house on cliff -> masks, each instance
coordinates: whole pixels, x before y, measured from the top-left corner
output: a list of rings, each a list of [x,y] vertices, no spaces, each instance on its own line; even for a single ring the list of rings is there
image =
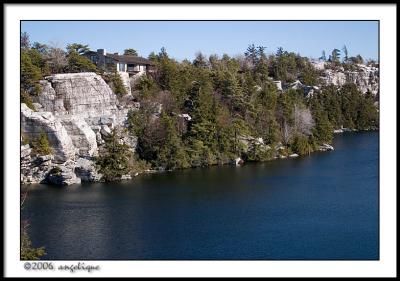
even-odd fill
[[[154,63],[147,59],[141,57],[129,55],[120,55],[117,53],[112,53],[114,54],[107,53],[105,49],[98,49],[96,52],[90,51],[84,54],[90,60],[97,66],[108,72],[115,72],[113,71],[128,73],[129,77],[136,76],[146,73],[154,71]]]

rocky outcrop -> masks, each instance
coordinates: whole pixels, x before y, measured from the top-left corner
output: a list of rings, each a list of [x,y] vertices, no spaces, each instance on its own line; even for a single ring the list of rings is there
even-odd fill
[[[298,90],[299,89],[303,90],[305,97],[312,97],[314,93],[318,93],[322,85],[327,85],[331,84],[340,87],[348,83],[354,83],[361,92],[365,94],[369,91],[374,95],[377,95],[379,91],[379,69],[376,67],[359,64],[355,66],[356,70],[346,70],[342,67],[335,69],[327,68],[325,62],[313,62],[314,67],[322,73],[322,76],[320,76],[317,85],[304,85],[301,81],[297,80],[292,83],[286,83],[284,84],[280,81],[273,81],[276,86],[278,91],[285,92],[290,89]]]
[[[379,91],[379,68],[373,66],[369,66],[362,64],[358,64],[354,65],[354,70],[346,70],[342,67],[334,69],[327,68],[325,62],[317,62],[319,63],[314,63],[314,67],[322,71],[322,77],[320,77],[321,82],[325,84],[333,84],[340,87],[347,83],[354,83],[363,94],[369,91],[375,96]]]
[[[311,86],[305,85],[298,80],[295,81],[295,82],[285,85],[284,90],[286,91],[290,89],[298,90],[302,90],[304,92],[304,96],[308,98],[313,96],[314,93],[319,91],[321,89],[317,86]]]
[[[346,83],[352,83],[356,84],[360,91],[364,93],[370,91],[374,95],[378,94],[379,88],[379,69],[375,67],[368,66],[359,64],[357,65],[358,71],[345,71],[346,79]]]
[[[34,112],[24,104],[21,104],[21,130],[28,139],[38,139],[41,133],[46,134],[55,156],[55,161],[61,163],[74,158],[76,153],[76,148],[73,143],[65,128],[61,123],[62,122],[50,112]]]
[[[61,119],[62,124],[66,129],[71,138],[74,145],[78,150],[78,154],[81,156],[93,156],[97,155],[97,147],[96,134],[87,123],[84,119],[74,116],[70,117],[66,117]]]
[[[32,150],[28,144],[21,146],[21,156],[20,161],[21,165],[20,178],[21,183],[40,183],[44,182],[47,175],[49,171],[54,165],[52,161],[54,159],[53,155],[47,155],[37,156],[31,155]]]
[[[334,147],[328,144],[325,143],[323,144],[319,147],[319,151],[333,151],[334,149]]]
[[[69,167],[65,166],[56,166],[50,170],[47,174],[45,180],[46,183],[48,183],[61,186],[68,185],[77,184],[81,183],[81,179],[74,174],[74,170]]]
[[[43,106],[43,111],[52,112],[55,116],[70,115],[79,116],[83,118],[99,118],[102,116],[113,116],[117,111],[117,98],[105,81],[98,75],[94,73],[70,73],[66,74],[56,74],[46,77],[41,83],[43,91],[37,97],[37,102]]]
[[[262,152],[266,152],[272,149],[271,148],[270,146],[265,144],[263,138],[259,137],[257,138],[250,136],[238,136],[238,140],[244,152],[246,152],[246,153],[252,150],[257,150]]]
[[[43,182],[59,185],[68,185],[85,181],[98,181],[101,177],[96,168],[93,159],[98,153],[99,148],[104,142],[103,138],[111,133],[112,129],[125,127],[129,109],[120,104],[116,96],[101,76],[94,73],[72,73],[68,74],[57,74],[49,76],[40,82],[42,91],[39,95],[34,97],[35,112],[23,104],[21,106],[21,130],[24,136],[31,140],[38,138],[42,133],[46,134],[53,151],[52,158],[46,161],[39,161],[39,155],[31,155],[31,150],[29,146],[21,146],[21,164],[24,169],[21,173],[21,183],[28,183]],[[134,151],[136,147],[137,140],[136,136],[125,136],[120,140],[128,145]],[[125,81],[129,87],[129,76]]]
[[[76,163],[74,171],[75,173],[82,181],[87,182],[95,182],[100,180],[102,176],[97,170],[93,161],[83,158],[79,158]]]

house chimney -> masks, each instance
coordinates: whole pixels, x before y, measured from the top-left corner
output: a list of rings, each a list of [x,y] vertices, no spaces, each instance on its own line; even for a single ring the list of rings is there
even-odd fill
[[[107,55],[106,54],[106,50],[104,49],[97,49],[97,53],[103,56]]]

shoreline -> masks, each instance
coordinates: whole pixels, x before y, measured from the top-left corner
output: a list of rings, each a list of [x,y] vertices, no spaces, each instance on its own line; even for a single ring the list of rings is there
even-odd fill
[[[136,177],[143,175],[167,173],[182,170],[186,170],[200,168],[205,168],[223,166],[234,166],[239,167],[250,163],[254,164],[278,160],[283,160],[299,158],[307,156],[317,152],[321,152],[334,151],[334,147],[329,144],[324,144],[319,146],[319,149],[312,151],[306,155],[299,155],[295,153],[284,157],[280,157],[283,155],[276,156],[273,158],[267,160],[257,161],[245,161],[241,164],[235,164],[231,161],[224,163],[219,163],[211,165],[201,166],[192,166],[187,168],[167,170],[149,169],[145,171],[141,172],[136,172],[135,175],[123,176],[120,180],[112,181],[108,181],[108,183],[119,182],[123,182],[134,181]],[[76,183],[69,185],[57,185],[53,184],[36,182],[24,183],[20,182],[20,189],[28,189],[36,185],[51,186],[57,188],[68,188],[72,186],[101,183],[105,183],[106,181],[98,180],[100,181],[83,181],[80,183]],[[353,133],[379,132],[379,129],[368,129],[360,130],[352,129],[347,129],[340,132],[334,132],[334,135],[352,134]],[[332,147],[332,149],[320,149],[325,145]]]

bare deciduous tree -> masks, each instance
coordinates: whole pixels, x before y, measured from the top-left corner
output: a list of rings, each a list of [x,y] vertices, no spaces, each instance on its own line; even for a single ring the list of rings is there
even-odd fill
[[[65,51],[58,47],[58,45],[54,43],[50,43],[50,45],[46,52],[45,57],[46,61],[47,60],[50,67],[51,73],[59,73],[63,71],[63,70],[67,65],[68,64]]]
[[[289,122],[284,121],[282,125],[282,140],[285,145],[289,144],[292,138],[293,134],[293,127],[292,127],[287,123]]]
[[[298,133],[305,135],[310,135],[311,133],[311,129],[314,127],[315,123],[312,116],[311,111],[306,107],[300,106],[296,104],[294,107],[294,112],[293,110],[294,118],[294,130]]]

